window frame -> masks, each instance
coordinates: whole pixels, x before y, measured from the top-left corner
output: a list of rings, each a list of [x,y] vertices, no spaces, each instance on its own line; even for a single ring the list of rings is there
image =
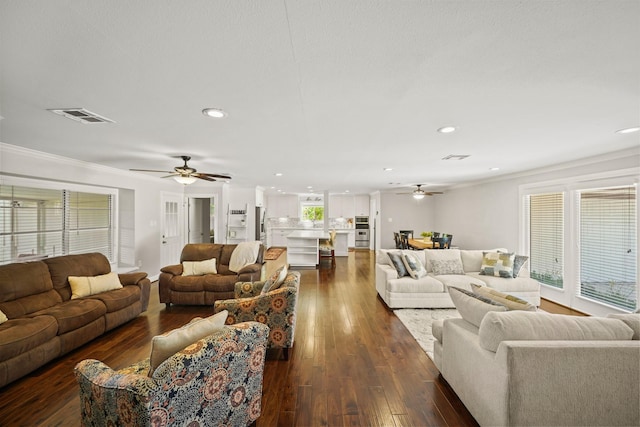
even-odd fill
[[[29,187],[39,189],[88,193],[107,195],[111,195],[111,221],[112,225],[111,242],[112,259],[109,260],[113,270],[117,268],[119,257],[119,210],[118,206],[119,200],[119,192],[117,188],[101,187],[81,184],[41,180],[30,178],[7,176],[0,175],[0,184],[7,186]]]
[[[526,211],[526,198],[530,195],[557,192],[564,192],[564,258],[563,289],[554,288],[541,283],[541,297],[545,298],[571,308],[591,314],[601,316],[614,312],[624,313],[628,312],[614,306],[579,295],[580,277],[580,230],[579,191],[600,188],[605,188],[636,185],[636,195],[639,178],[639,172],[637,168],[629,168],[616,171],[576,176],[536,183],[524,184],[519,187],[519,252],[529,256],[529,229],[527,221],[528,215]],[[640,282],[639,277],[640,257],[636,247],[636,307],[640,309]],[[636,241],[638,241],[639,227],[636,223]],[[636,212],[638,212],[638,200],[636,196]],[[636,221],[640,222],[640,215],[636,215]]]

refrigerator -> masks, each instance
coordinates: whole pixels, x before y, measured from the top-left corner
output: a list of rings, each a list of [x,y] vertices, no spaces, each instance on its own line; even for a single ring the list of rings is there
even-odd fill
[[[266,237],[265,218],[266,212],[264,207],[255,207],[255,240],[261,241],[266,250]]]

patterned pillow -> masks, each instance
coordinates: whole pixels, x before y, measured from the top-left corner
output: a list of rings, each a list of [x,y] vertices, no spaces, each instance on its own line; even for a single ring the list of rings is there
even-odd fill
[[[287,276],[287,264],[277,269],[267,280],[264,284],[261,290],[261,294],[265,294],[270,291],[274,290],[280,287],[284,281]]]
[[[528,256],[520,255],[515,255],[513,267],[513,276],[514,278],[518,277],[519,274],[521,269],[525,264],[528,260],[529,258]]]
[[[398,278],[410,275],[409,274],[404,264],[403,259],[403,253],[399,252],[388,252],[389,259],[390,259],[397,272]]]
[[[487,286],[482,286],[472,283],[471,285],[474,293],[485,297],[504,305],[510,310],[538,311],[536,307],[530,303],[515,296],[503,293]]]
[[[513,278],[513,266],[515,257],[515,253],[488,252],[484,252],[480,274],[505,278]]]
[[[406,253],[402,255],[402,260],[407,271],[412,278],[417,279],[426,276],[427,272],[425,268],[419,258],[414,254],[410,253]]]
[[[151,347],[149,371],[148,376],[152,377],[154,371],[159,365],[174,354],[199,340],[212,334],[223,327],[228,316],[228,311],[224,310],[214,315],[203,319],[198,318],[194,319],[182,327],[152,338]]]
[[[463,319],[479,328],[482,320],[487,313],[493,311],[499,311],[506,312],[508,308],[503,305],[492,300],[463,289],[452,286],[448,287],[448,291],[455,306]]]
[[[461,260],[457,259],[453,260],[435,260],[431,261],[431,267],[434,275],[463,275],[465,274]]]

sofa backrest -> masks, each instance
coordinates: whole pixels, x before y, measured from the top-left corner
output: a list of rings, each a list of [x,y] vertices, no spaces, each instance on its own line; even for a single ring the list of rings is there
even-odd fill
[[[62,302],[62,298],[54,289],[47,265],[41,261],[33,261],[35,262],[9,264],[0,266],[0,309],[9,319],[16,318],[51,307]]]
[[[219,272],[223,274],[229,271],[228,268],[232,252],[237,246],[237,244],[222,244],[198,243],[196,244],[189,244],[185,245],[181,253],[180,262],[189,261],[201,261],[216,258],[216,264]],[[264,253],[264,246],[260,244],[260,246],[256,262],[262,264]]]
[[[64,301],[70,300],[72,292],[68,280],[68,276],[74,276],[87,277],[107,274],[111,272],[111,267],[107,258],[102,253],[89,253],[85,254],[69,255],[51,258],[48,258],[42,261],[48,266],[54,289],[58,292]]]

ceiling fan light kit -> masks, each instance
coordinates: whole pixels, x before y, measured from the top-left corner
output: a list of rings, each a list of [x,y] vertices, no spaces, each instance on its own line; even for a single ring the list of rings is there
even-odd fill
[[[197,179],[196,177],[190,176],[176,175],[178,176],[173,176],[174,180],[181,184],[188,185],[194,183]]]

